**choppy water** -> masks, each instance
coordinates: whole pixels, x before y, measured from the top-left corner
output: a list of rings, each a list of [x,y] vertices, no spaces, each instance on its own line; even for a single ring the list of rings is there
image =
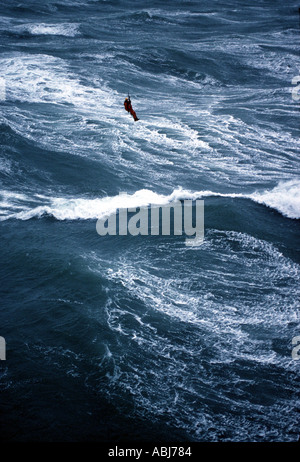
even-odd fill
[[[152,2],[78,0],[0,1],[0,77],[6,86],[5,99],[0,102],[0,164],[1,288],[0,333],[7,342],[7,360],[0,363],[1,439],[12,441],[63,440],[230,441],[297,441],[299,433],[299,364],[291,356],[293,336],[300,335],[299,314],[300,255],[299,242],[300,195],[299,158],[299,102],[292,99],[292,79],[300,73],[298,3],[294,1],[194,1]],[[199,248],[185,247],[184,236],[99,236],[96,232],[96,219],[121,207],[196,198],[205,200],[205,241]],[[136,123],[123,109],[123,100],[129,91],[140,122]],[[126,191],[130,197],[119,199],[119,193]]]

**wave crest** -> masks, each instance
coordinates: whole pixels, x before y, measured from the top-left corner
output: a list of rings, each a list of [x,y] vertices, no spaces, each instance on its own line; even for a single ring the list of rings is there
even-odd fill
[[[38,201],[37,207],[29,208],[26,204],[27,200],[32,202],[32,198],[26,198],[23,194],[20,201],[20,194],[8,193],[4,191],[0,193],[2,197],[0,204],[1,215],[0,220],[4,220],[12,218],[26,220],[33,218],[39,218],[46,215],[51,216],[58,220],[95,219],[103,218],[112,214],[118,209],[144,207],[152,205],[165,205],[174,201],[187,199],[194,200],[209,197],[222,197],[247,199],[274,209],[281,213],[282,215],[292,219],[300,219],[300,180],[292,180],[287,182],[281,182],[271,190],[267,190],[250,194],[234,193],[221,193],[210,191],[198,191],[194,192],[180,188],[176,189],[169,195],[158,194],[148,189],[142,189],[137,191],[131,195],[124,193],[116,196],[90,199],[86,198],[51,198],[44,196],[37,195],[34,199]]]
[[[63,23],[59,24],[36,23],[34,24],[28,24],[15,27],[15,31],[19,33],[21,32],[30,34],[31,35],[55,35],[69,37],[73,37],[79,34],[78,28],[79,28],[78,24]]]

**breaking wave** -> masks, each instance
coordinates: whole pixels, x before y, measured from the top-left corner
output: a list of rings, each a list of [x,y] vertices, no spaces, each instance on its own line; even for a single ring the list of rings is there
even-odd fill
[[[6,28],[8,34],[12,35],[21,36],[27,35],[31,36],[50,35],[55,36],[74,37],[79,35],[79,24],[65,23],[56,24],[44,23],[28,23],[26,24],[22,24],[11,27]]]
[[[40,24],[28,24],[25,28],[26,31],[33,35],[56,35],[70,37],[74,37],[79,33],[77,24],[48,24],[42,23]]]
[[[30,200],[26,196],[10,193],[9,195],[4,191],[1,192],[2,199],[0,203],[0,221],[12,218],[26,220],[33,218],[40,218],[44,216],[51,216],[58,220],[97,219],[110,215],[118,209],[125,208],[133,208],[154,205],[165,205],[174,201],[187,199],[194,200],[209,197],[218,197],[248,199],[276,210],[284,216],[293,219],[300,219],[300,180],[292,180],[287,182],[280,182],[277,186],[270,190],[258,191],[250,194],[234,193],[221,193],[210,191],[199,191],[193,192],[180,188],[176,189],[169,195],[158,194],[148,189],[142,189],[132,194],[121,193],[116,196],[90,199],[86,198],[50,198],[45,196],[37,195],[32,199],[37,200],[38,204],[35,208],[29,208],[25,203]]]

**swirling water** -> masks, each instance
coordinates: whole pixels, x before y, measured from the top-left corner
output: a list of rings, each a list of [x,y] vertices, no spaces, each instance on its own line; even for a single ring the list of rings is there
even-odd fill
[[[299,102],[292,99],[292,80],[300,72],[298,3],[294,1],[204,1],[143,2],[108,0],[13,0],[0,2],[0,83],[5,83],[5,96],[0,103],[0,166],[1,286],[0,333],[6,340],[8,358],[0,363],[1,417],[1,439],[11,441],[297,441],[299,433],[299,364],[291,356],[293,337],[299,335],[299,293],[300,271],[299,232],[300,204],[299,151]],[[119,208],[199,198],[205,201],[205,241],[200,247],[186,248],[183,236],[99,236],[96,232],[96,219]],[[128,91],[140,120],[136,124],[122,106]]]

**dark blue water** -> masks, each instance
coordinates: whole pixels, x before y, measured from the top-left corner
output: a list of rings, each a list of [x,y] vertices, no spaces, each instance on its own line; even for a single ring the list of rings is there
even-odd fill
[[[299,311],[300,253],[299,103],[292,98],[292,79],[300,73],[298,3],[294,1],[161,1],[34,0],[0,1],[0,83],[5,84],[5,95],[0,102],[0,179],[1,275],[0,335],[6,339],[6,360],[0,362],[0,439],[10,441],[297,441],[299,433],[299,362],[292,358],[292,338],[300,334]],[[99,236],[96,231],[96,218],[113,213],[119,199],[122,207],[145,205],[159,201],[166,204],[173,198],[205,200],[205,238],[202,246],[187,248],[184,236]],[[129,91],[139,119],[137,123],[124,111],[123,100]],[[120,192],[130,195],[117,199]]]

